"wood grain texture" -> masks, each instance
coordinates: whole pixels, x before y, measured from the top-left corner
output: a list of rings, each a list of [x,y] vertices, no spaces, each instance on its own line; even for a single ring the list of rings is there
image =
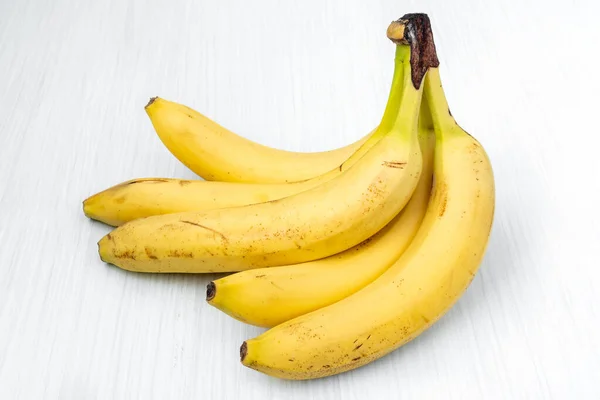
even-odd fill
[[[600,267],[595,249],[600,241],[597,195],[600,191],[596,120],[600,82],[597,77],[599,30],[595,17],[600,9],[590,1],[374,1],[279,1],[107,0],[0,0],[0,311],[0,399],[363,399],[367,398],[430,399],[600,399]],[[262,143],[287,149],[310,151],[334,148],[358,139],[376,125],[384,107],[392,71],[393,48],[384,36],[388,23],[407,12],[428,12],[433,22],[446,92],[457,120],[487,147],[495,169],[498,195],[496,219],[488,252],[479,274],[464,297],[437,325],[398,351],[357,371],[312,382],[281,382],[240,366],[238,345],[261,331],[234,321],[204,303],[205,284],[215,276],[155,276],[127,273],[98,260],[96,242],[109,228],[85,219],[80,202],[92,193],[126,179],[151,176],[195,177],[162,147],[142,108],[153,94],[190,105],[233,130]]]

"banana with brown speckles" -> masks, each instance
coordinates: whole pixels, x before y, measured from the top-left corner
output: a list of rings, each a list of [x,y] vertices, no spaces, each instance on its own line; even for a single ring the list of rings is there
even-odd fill
[[[118,226],[135,219],[158,215],[192,211],[205,211],[267,202],[290,196],[316,187],[340,175],[354,164],[387,133],[380,130],[375,132],[347,159],[327,172],[307,180],[289,183],[255,183],[225,182],[160,178],[146,178],[130,180],[111,187],[87,198],[83,203],[83,209],[86,216],[113,226]],[[273,160],[264,159],[265,163],[273,162]],[[229,154],[233,159],[238,156]],[[190,142],[184,145],[190,147]]]
[[[431,191],[435,137],[432,126],[422,111],[420,115],[419,128],[419,135],[423,157],[423,169],[419,183],[408,204],[388,225],[366,241],[341,253],[326,258],[305,263],[244,271],[226,276],[210,283],[207,288],[207,299],[208,303],[240,321],[258,326],[271,327],[329,305],[343,299],[361,289],[381,275],[397,260],[410,244],[418,230],[426,211]]]
[[[430,327],[450,309],[465,291],[476,274],[486,249],[493,220],[495,204],[495,187],[492,166],[481,144],[461,128],[450,114],[437,68],[431,68],[425,78],[425,100],[431,109],[436,135],[433,193],[424,219],[416,236],[398,261],[372,283],[354,294],[336,303],[283,323],[255,338],[244,342],[241,348],[241,360],[244,365],[272,376],[296,380],[317,378],[336,374],[363,366],[389,353],[413,339]],[[407,18],[424,18],[422,14],[413,16]],[[403,19],[396,23],[404,24]]]
[[[299,263],[324,258],[348,249],[360,243],[378,232],[404,208],[416,188],[422,169],[422,158],[417,134],[418,118],[422,95],[422,75],[415,82],[411,45],[407,40],[396,45],[395,69],[388,103],[379,127],[382,137],[350,167],[338,176],[311,189],[278,200],[245,206],[200,212],[191,212],[154,216],[129,222],[117,228],[99,242],[99,252],[102,259],[124,269],[143,272],[225,272]]]

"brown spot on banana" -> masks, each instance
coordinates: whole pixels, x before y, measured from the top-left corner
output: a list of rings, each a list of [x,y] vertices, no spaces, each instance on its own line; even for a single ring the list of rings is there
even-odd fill
[[[447,198],[447,188],[445,183],[441,182],[440,182],[438,186],[436,188],[437,194],[435,194],[441,198],[439,202],[440,205],[438,214],[440,218],[441,217],[445,214],[448,199]]]
[[[188,224],[202,228],[208,230],[212,232],[216,235],[220,236],[223,240],[223,241],[228,242],[228,240],[226,236],[220,232],[211,228],[205,226],[194,222],[185,220],[181,220],[180,222]]]
[[[407,164],[406,162],[392,161],[385,161],[381,164],[386,167],[393,168],[403,169],[406,164]]]
[[[145,252],[148,258],[151,259],[157,259],[157,257],[153,252],[151,248],[147,247],[145,247]]]
[[[121,252],[119,252],[115,249],[113,249],[113,256],[114,254],[115,258],[122,259],[127,259],[136,260],[136,257],[133,251],[132,250],[128,250]]]
[[[448,195],[444,194],[444,198],[442,200],[440,207],[439,217],[441,217],[445,214],[447,203],[447,196]]]
[[[379,187],[378,187],[376,183],[371,183],[368,188],[367,190],[371,193],[377,197],[381,197],[385,195],[385,191]]]
[[[169,257],[178,258],[193,258],[193,253],[176,250],[170,250],[168,254]]]
[[[160,178],[146,178],[142,179],[135,179],[130,181],[126,183],[128,185],[140,183],[157,183],[168,182],[168,179]]]

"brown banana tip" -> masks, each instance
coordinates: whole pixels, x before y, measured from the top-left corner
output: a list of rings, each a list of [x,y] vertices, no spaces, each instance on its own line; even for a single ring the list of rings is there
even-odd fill
[[[430,68],[437,68],[439,64],[430,21],[428,15],[423,13],[410,13],[405,15],[396,21],[391,22],[387,30],[387,35],[390,40],[397,44],[408,44],[411,48],[411,57],[410,61],[411,65],[412,83],[415,88],[419,89],[426,72]]]
[[[215,298],[216,292],[216,284],[215,286],[214,282],[211,282],[207,285],[206,294],[206,301],[210,301]]]
[[[157,98],[158,100],[158,96],[154,96],[156,97],[151,97],[148,102],[146,106],[144,107],[147,108],[154,103]]]
[[[246,341],[244,341],[240,348],[240,360],[242,363],[247,355],[247,345]]]

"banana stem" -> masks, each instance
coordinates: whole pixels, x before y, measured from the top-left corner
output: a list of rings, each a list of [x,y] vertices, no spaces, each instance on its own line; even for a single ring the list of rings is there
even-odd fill
[[[442,86],[439,72],[439,68],[430,68],[425,78],[425,86],[424,91],[425,101],[430,109],[434,127],[437,132],[443,132],[450,131],[449,128],[455,125],[455,121],[451,114],[445,94]]]
[[[392,130],[400,130],[404,127],[411,126],[425,128],[430,128],[433,124],[431,112],[427,104],[423,104],[422,97],[424,91],[422,85],[430,69],[436,69],[439,65],[430,21],[426,14],[418,13],[406,14],[401,18],[391,23],[387,30],[387,36],[390,40],[398,45],[399,49],[404,45],[408,45],[407,51],[410,55],[408,62],[405,62],[404,83],[400,110]],[[409,135],[413,132],[409,131],[405,135]]]
[[[404,78],[401,102],[399,111],[397,109],[397,117],[391,130],[400,135],[408,139],[416,135],[420,109],[423,91],[422,87],[418,89],[414,87],[412,82],[411,65],[410,61],[409,62],[404,63]],[[398,45],[398,47],[407,47]],[[406,128],[410,126],[410,130]]]
[[[381,122],[378,129],[377,136],[384,134],[390,131],[394,125],[400,109],[403,95],[403,88],[405,84],[405,68],[408,63],[410,56],[410,47],[406,45],[396,45],[395,66],[388,100]]]
[[[410,57],[411,51],[410,47],[403,44],[396,46],[395,64],[391,87],[385,111],[381,121],[375,133],[353,154],[342,164],[349,162],[351,163],[363,156],[368,149],[384,137],[392,132],[395,126],[401,107],[407,82],[406,75],[410,76]],[[409,87],[411,82],[408,82]]]

